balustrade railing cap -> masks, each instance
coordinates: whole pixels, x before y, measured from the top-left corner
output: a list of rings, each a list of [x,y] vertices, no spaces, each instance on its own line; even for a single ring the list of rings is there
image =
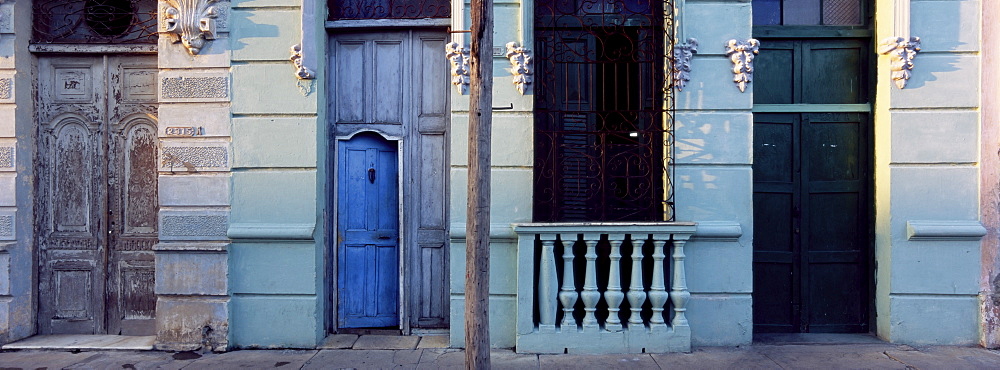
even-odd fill
[[[697,224],[693,222],[558,222],[556,223],[519,223],[513,224],[514,231],[519,234],[540,232],[549,233],[632,233],[659,233],[692,234],[696,231]]]

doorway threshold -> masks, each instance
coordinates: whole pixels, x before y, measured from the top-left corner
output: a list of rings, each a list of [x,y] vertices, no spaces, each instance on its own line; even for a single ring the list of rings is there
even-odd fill
[[[76,334],[64,335],[38,335],[1,346],[3,350],[79,350],[152,350],[156,336],[86,335]]]
[[[766,334],[755,334],[753,337],[753,343],[763,345],[807,345],[854,344],[884,344],[885,342],[872,334],[866,333],[768,333]]]

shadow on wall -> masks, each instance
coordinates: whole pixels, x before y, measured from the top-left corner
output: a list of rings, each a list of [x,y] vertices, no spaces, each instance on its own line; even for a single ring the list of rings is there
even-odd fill
[[[229,19],[230,25],[230,48],[234,51],[242,49],[250,45],[240,40],[252,39],[277,38],[281,36],[277,25],[255,23],[252,19],[260,12],[266,12],[266,10],[230,10]],[[289,48],[293,45],[276,45],[283,49]],[[247,42],[262,43],[261,39]],[[297,32],[297,30],[292,30],[291,32]]]

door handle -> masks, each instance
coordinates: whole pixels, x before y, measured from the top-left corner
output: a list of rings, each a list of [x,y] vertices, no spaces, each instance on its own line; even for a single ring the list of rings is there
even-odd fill
[[[376,174],[376,170],[373,168],[369,168],[368,171],[368,178],[369,182],[373,184],[375,182]]]

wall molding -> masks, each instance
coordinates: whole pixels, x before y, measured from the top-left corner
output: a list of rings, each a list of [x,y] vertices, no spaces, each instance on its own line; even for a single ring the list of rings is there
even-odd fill
[[[984,226],[978,221],[933,220],[909,220],[907,223],[907,239],[911,241],[979,241],[987,232]]]
[[[735,221],[698,221],[695,233],[691,240],[706,241],[720,241],[735,242],[744,234],[740,223]]]
[[[232,223],[228,229],[227,234],[230,239],[253,239],[276,240],[312,240],[315,229],[315,224],[290,224],[268,223]]]

